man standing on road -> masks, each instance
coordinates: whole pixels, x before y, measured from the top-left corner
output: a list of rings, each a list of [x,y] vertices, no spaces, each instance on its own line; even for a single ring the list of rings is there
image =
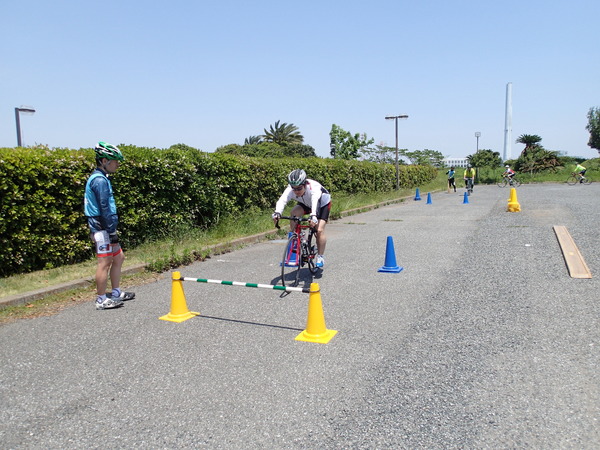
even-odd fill
[[[134,293],[121,291],[119,287],[121,275],[121,270],[125,257],[118,240],[117,230],[118,216],[111,183],[108,175],[116,172],[120,164],[124,159],[120,150],[113,145],[103,142],[99,142],[95,149],[97,167],[87,180],[84,198],[84,210],[91,233],[91,238],[95,245],[97,257],[97,266],[95,278],[97,292],[96,309],[100,310],[121,307],[124,300],[130,300],[136,297]],[[106,291],[109,273],[112,287],[111,297],[107,296]]]

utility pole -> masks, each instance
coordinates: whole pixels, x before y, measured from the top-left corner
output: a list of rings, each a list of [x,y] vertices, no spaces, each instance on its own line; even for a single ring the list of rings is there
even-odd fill
[[[399,190],[399,159],[398,136],[398,119],[407,119],[409,115],[400,115],[396,116],[386,116],[385,119],[388,120],[395,119],[395,155],[396,177],[396,190]]]
[[[22,147],[22,140],[20,122],[20,113],[32,115],[37,111],[31,107],[22,106],[20,107],[15,107],[16,130],[17,132],[17,147]]]

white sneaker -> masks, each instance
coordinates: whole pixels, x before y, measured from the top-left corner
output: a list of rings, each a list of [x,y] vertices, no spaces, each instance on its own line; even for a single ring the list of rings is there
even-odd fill
[[[118,299],[113,299],[108,297],[103,301],[101,302],[97,300],[96,303],[96,309],[99,310],[109,309],[116,308],[123,306],[123,301]]]
[[[324,259],[323,255],[317,255],[316,262],[315,266],[321,268],[324,266]]]
[[[118,300],[122,301],[126,301],[131,300],[135,298],[135,293],[131,292],[129,292],[121,291],[120,296],[118,297],[113,297],[113,293],[107,293],[107,297],[110,298],[114,298],[117,302]]]

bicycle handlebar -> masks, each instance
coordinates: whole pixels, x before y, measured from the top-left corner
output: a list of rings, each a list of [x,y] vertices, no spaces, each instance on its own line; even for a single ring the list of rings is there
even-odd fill
[[[280,216],[278,220],[276,221],[275,225],[277,229],[280,229],[279,223],[279,219],[296,220],[294,221],[302,222],[306,222],[310,221],[310,218],[299,217],[293,216]]]

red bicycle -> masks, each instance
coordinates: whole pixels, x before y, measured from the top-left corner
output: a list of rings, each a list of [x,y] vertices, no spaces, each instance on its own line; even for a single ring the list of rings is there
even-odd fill
[[[316,274],[319,269],[315,265],[317,254],[317,245],[312,243],[315,232],[313,228],[306,224],[311,219],[307,218],[290,216],[281,216],[280,219],[284,219],[296,222],[295,230],[289,234],[288,239],[281,263],[281,278],[283,286],[294,286],[298,285],[300,269],[306,265],[312,274]],[[280,226],[277,220],[276,226],[279,230]]]

